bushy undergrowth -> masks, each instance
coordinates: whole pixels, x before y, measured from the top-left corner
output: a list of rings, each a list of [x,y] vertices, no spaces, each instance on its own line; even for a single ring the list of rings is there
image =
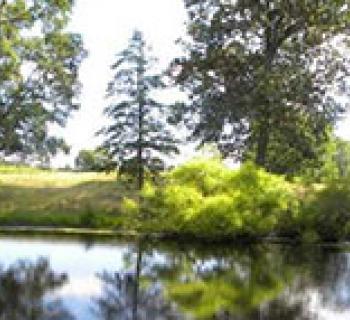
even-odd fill
[[[147,182],[139,198],[133,184],[120,180],[116,181],[114,176],[91,173],[66,173],[26,168],[0,166],[0,225],[47,226],[64,226],[136,230],[146,233],[161,233],[180,236],[185,235],[204,238],[247,237],[251,238],[269,235],[287,236],[310,242],[325,240],[341,240],[350,238],[350,178],[347,176],[322,183],[306,183],[295,178],[293,183],[288,181],[282,176],[272,175],[248,162],[236,170],[229,169],[219,160],[196,159],[165,173],[157,184]]]
[[[290,217],[298,214],[298,202],[292,185],[280,176],[270,174],[250,163],[243,165],[239,170],[232,170],[223,165],[220,160],[205,160],[197,159],[175,169],[165,175],[163,185],[157,187],[149,183],[145,185],[142,195],[141,215],[143,216],[142,227],[145,231],[163,232],[173,234],[185,234],[205,237],[260,236],[267,235],[278,229],[278,225],[284,215]],[[124,207],[125,212],[130,208],[135,212],[135,207],[127,200]]]
[[[118,229],[122,223],[120,218],[114,215],[103,213],[93,213],[88,211],[86,212],[80,212],[75,214],[63,213],[58,213],[54,214],[50,213],[32,213],[24,212],[26,213],[17,212],[8,214],[4,213],[0,213],[0,226],[21,226],[44,227],[61,227],[84,228],[95,228]]]
[[[335,180],[324,185],[315,190],[305,199],[303,210],[298,223],[307,241],[310,236],[312,241],[316,240],[342,240],[350,237],[350,179],[348,178]]]
[[[145,232],[162,232],[169,234],[213,238],[238,237],[257,237],[269,235],[286,236],[305,242],[328,241],[348,239],[350,235],[350,178],[332,180],[323,184],[309,183],[305,184],[300,181],[289,182],[282,176],[271,174],[248,162],[236,170],[231,170],[223,165],[219,160],[203,160],[197,159],[172,170],[164,176],[163,185],[159,186],[147,183],[142,192],[142,203],[140,208],[130,199],[124,200],[123,211],[139,219],[138,226]]]

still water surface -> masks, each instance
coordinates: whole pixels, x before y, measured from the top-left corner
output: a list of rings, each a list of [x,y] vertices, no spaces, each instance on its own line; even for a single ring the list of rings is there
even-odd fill
[[[350,247],[345,245],[339,246],[321,246],[295,247],[283,245],[227,246],[215,246],[167,243],[163,244],[142,243],[141,245],[114,240],[98,241],[43,237],[37,238],[0,237],[0,320],[45,319],[62,320],[80,319],[85,320],[140,319],[233,319],[237,320],[260,319],[325,319],[330,320],[350,319]]]

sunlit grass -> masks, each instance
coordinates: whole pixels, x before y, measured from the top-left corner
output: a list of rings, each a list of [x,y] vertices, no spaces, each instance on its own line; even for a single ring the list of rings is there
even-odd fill
[[[13,225],[38,225],[87,226],[112,226],[118,216],[121,199],[126,195],[131,195],[132,191],[127,191],[124,185],[119,183],[115,174],[66,172],[45,170],[21,167],[0,166],[0,224]]]
[[[71,172],[48,170],[42,170],[34,168],[10,166],[0,166],[0,185],[6,185],[24,187],[35,187],[39,188],[48,187],[60,187],[64,188],[73,186],[88,182],[115,181],[117,175],[111,174],[88,172],[84,173],[78,172]]]

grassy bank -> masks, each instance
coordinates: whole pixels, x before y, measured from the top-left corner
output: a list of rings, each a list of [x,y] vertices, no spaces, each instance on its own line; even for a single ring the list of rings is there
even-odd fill
[[[126,196],[132,196],[123,185],[117,182],[115,175],[107,175],[103,173],[84,173],[66,172],[43,170],[24,167],[6,166],[0,166],[0,225],[52,226],[83,227],[113,227],[118,225],[121,199]]]
[[[107,175],[103,173],[82,173],[50,171],[20,167],[0,167],[0,226],[79,228],[101,229],[143,235],[155,235],[169,238],[196,239],[212,241],[219,241],[233,239],[248,241],[270,238],[275,239],[290,239],[303,242],[330,241],[349,239],[350,233],[350,178],[321,185],[287,181],[285,177],[271,174],[248,163],[236,170],[227,169],[219,160],[204,160],[196,159],[163,174],[157,185],[147,182],[141,193],[141,202],[135,201],[135,187],[119,179],[114,175]]]

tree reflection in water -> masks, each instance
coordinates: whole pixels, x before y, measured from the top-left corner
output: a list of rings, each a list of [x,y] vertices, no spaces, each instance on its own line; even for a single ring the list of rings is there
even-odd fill
[[[293,278],[293,270],[291,266],[284,265],[283,254],[268,250],[237,250],[215,251],[187,250],[180,250],[174,249],[162,251],[138,247],[134,259],[130,259],[130,255],[125,258],[125,268],[130,271],[111,273],[105,272],[99,275],[104,287],[103,295],[96,300],[97,307],[95,311],[99,318],[106,320],[123,319],[127,320],[160,319],[258,319],[266,314],[268,319],[281,319],[267,316],[273,313],[280,314],[277,310],[284,310],[290,309],[290,318],[284,313],[286,320],[302,315],[304,309],[302,305],[282,305],[285,301],[275,301],[273,310],[267,307],[266,303],[273,300],[280,295]],[[127,267],[133,265],[132,271]]]
[[[99,274],[103,288],[102,295],[93,299],[93,315],[98,320],[164,320],[168,319],[185,320],[189,319],[212,320],[301,320],[328,319],[328,315],[335,319],[347,319],[350,311],[350,256],[348,247],[326,247],[322,246],[298,247],[291,247],[280,245],[265,245],[238,247],[197,247],[190,245],[150,244],[130,248],[116,272],[103,272]],[[24,260],[6,268],[0,268],[0,320],[70,320],[74,319],[59,300],[54,300],[54,291],[67,282],[67,275],[52,272],[48,260],[40,259],[35,263]],[[320,317],[320,309],[326,317]],[[87,307],[86,300],[81,303]]]
[[[312,296],[317,298],[317,306],[329,310],[350,309],[350,275],[349,254],[319,247],[302,248],[274,245],[266,245],[240,248],[196,248],[161,247],[139,248],[124,259],[125,268],[123,272],[99,274],[104,286],[103,295],[96,300],[96,310],[99,319],[108,320],[120,319],[131,320],[182,319],[257,320],[308,320],[319,319],[317,310],[310,308]]]
[[[97,307],[95,313],[99,319],[108,320],[114,320],[118,319],[125,320],[143,320],[182,319],[182,316],[174,309],[174,304],[165,299],[160,282],[148,275],[143,276],[143,270],[145,266],[143,259],[144,253],[142,247],[138,245],[133,271],[128,271],[112,273],[104,272],[98,275],[103,284],[103,296],[95,300]],[[126,265],[130,265],[130,253],[125,258]]]
[[[63,306],[60,300],[49,300],[45,295],[62,286],[67,280],[66,274],[55,274],[51,269],[48,260],[41,258],[35,264],[25,260],[19,261],[6,269],[2,268],[0,271],[0,320],[7,320],[73,320],[74,318]]]
[[[263,245],[249,248],[216,250],[214,254],[203,251],[191,252],[191,254],[183,257],[183,266],[188,266],[178,270],[178,274],[170,273],[168,277],[166,272],[162,271],[165,279],[167,295],[176,302],[179,308],[196,319],[243,319],[303,319],[306,314],[303,301],[295,301],[291,303],[283,299],[277,300],[294,281],[295,267],[286,263],[284,254],[277,247],[267,250]]]

